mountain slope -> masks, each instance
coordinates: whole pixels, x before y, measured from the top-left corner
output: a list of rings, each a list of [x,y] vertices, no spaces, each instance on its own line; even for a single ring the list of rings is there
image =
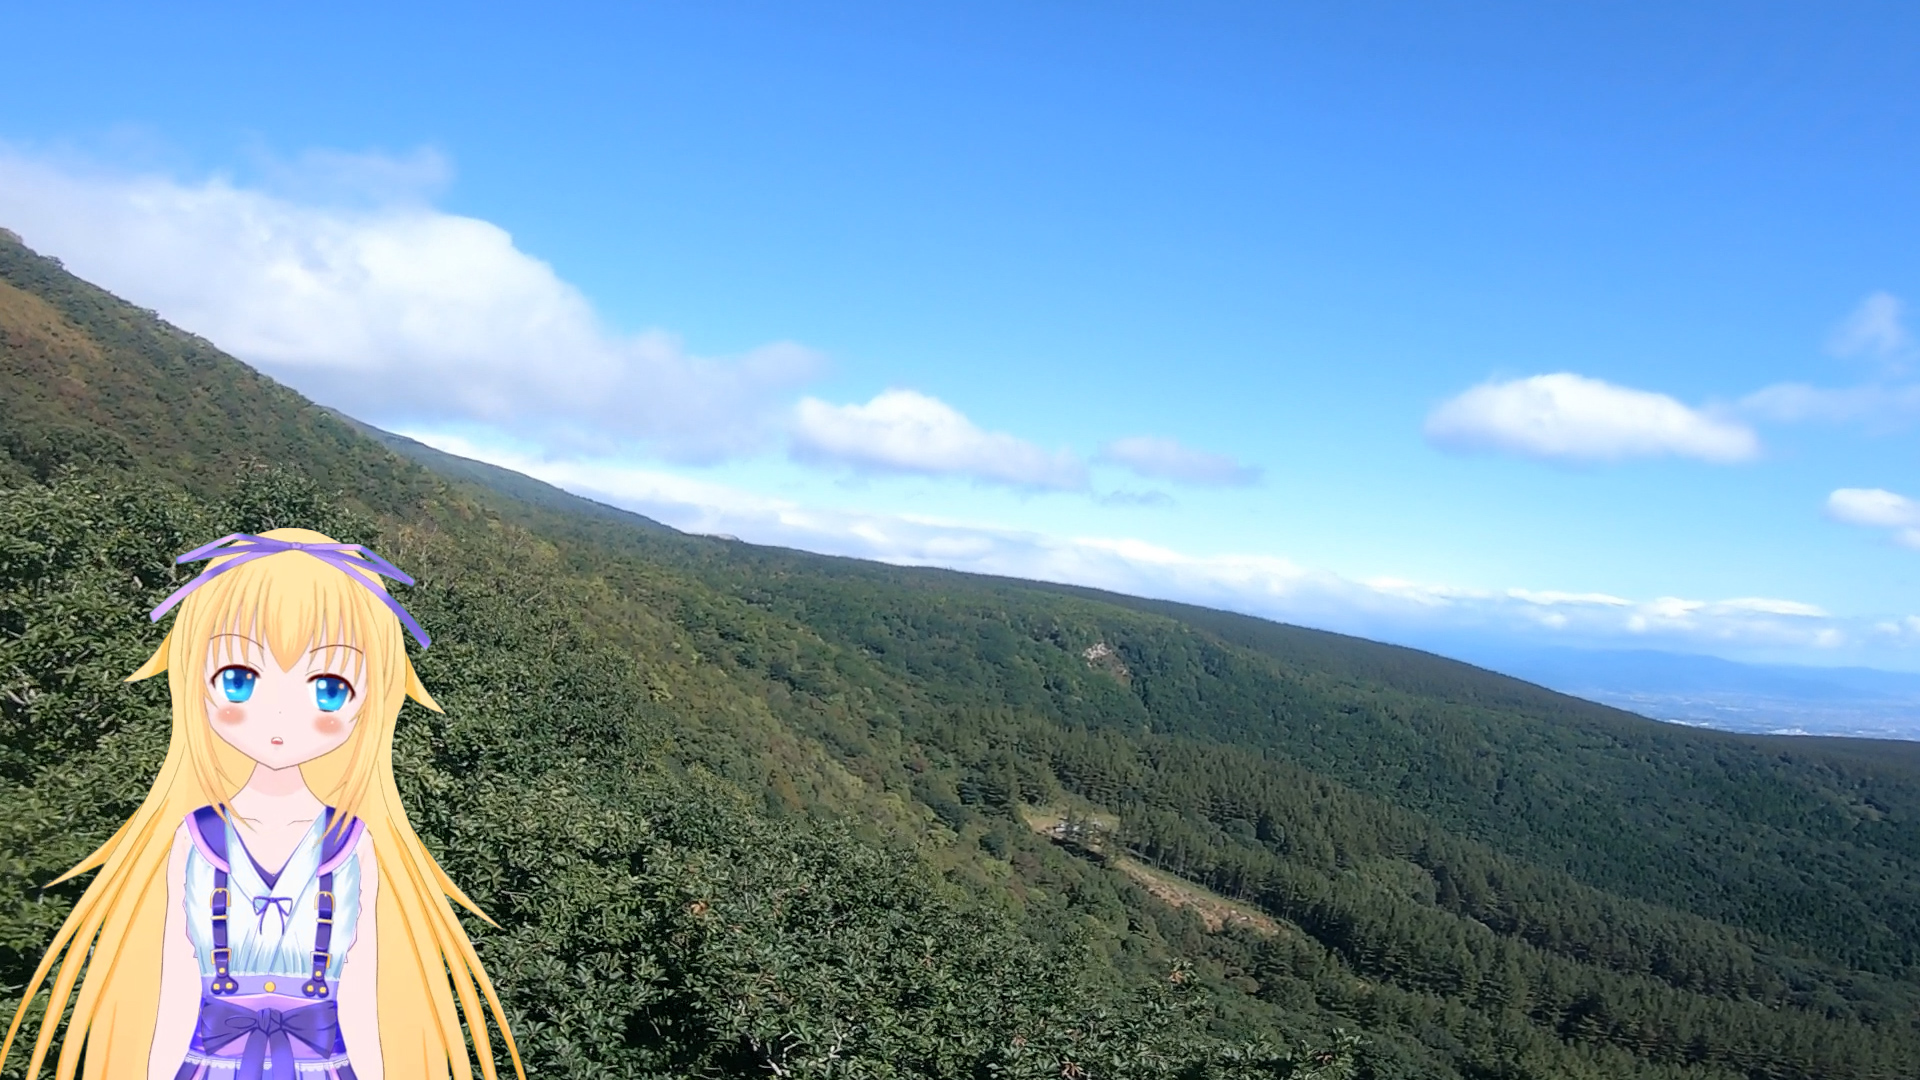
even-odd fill
[[[1180,605],[937,571],[905,569],[754,546],[703,544],[693,548],[644,545],[651,558],[679,562],[708,582],[834,646],[838,665],[855,656],[939,689],[944,705],[983,709],[1040,707],[1073,725],[1149,728],[1271,751],[1509,852],[1565,870],[1588,883],[1823,947],[1835,958],[1895,975],[1909,971],[1920,936],[1920,862],[1914,861],[1920,794],[1915,748],[1741,736],[1664,725],[1417,651]],[[1107,641],[1130,670],[1127,694],[1087,673],[1076,652]],[[1119,618],[1121,606],[1178,620]],[[1062,592],[1089,602],[1073,606],[1052,598]],[[1035,674],[1017,683],[1009,664]]]
[[[1098,1046],[1093,1075],[1287,1075],[1284,1053],[1238,1058],[1204,1034],[1297,1042],[1346,1026],[1366,1036],[1356,1061],[1363,1076],[1908,1077],[1920,1072],[1914,920],[1920,901],[1920,774],[1910,758],[1667,727],[1423,654],[1214,612],[1077,590],[856,562],[681,535],[468,462],[405,462],[362,431],[0,237],[0,484],[8,534],[0,565],[0,718],[7,726],[0,796],[32,812],[5,815],[0,984],[15,985],[50,917],[30,888],[125,810],[94,787],[127,783],[157,746],[153,698],[132,701],[113,681],[154,634],[139,614],[169,587],[142,570],[209,536],[290,516],[376,543],[422,580],[407,596],[438,639],[421,664],[450,714],[408,723],[401,758],[423,831],[504,927],[483,944],[542,1068],[558,1075],[734,1075],[764,1066],[758,1030],[862,1030],[859,1060],[914,1075],[972,1075],[999,1061],[1015,1075],[1060,1075],[1064,1058],[1015,1048]],[[1210,932],[1196,914],[1158,904],[1117,861],[1123,853],[1269,913],[1280,933]],[[813,915],[787,917],[799,888],[821,897],[820,919],[876,914],[855,937],[824,947]],[[1028,829],[1025,811],[1044,806],[1100,826],[1054,840]],[[877,872],[882,864],[940,870],[956,888],[926,914],[914,906],[930,880]],[[937,959],[887,935],[920,921],[942,929]],[[883,1013],[925,1036],[913,1047],[861,1025]],[[1173,959],[1191,963],[1185,1005],[1163,1000]],[[1042,971],[993,959],[1028,952],[1052,958]],[[931,992],[913,971],[934,969],[957,996]],[[792,992],[728,997],[768,977]],[[781,1067],[823,1076],[804,1048]]]

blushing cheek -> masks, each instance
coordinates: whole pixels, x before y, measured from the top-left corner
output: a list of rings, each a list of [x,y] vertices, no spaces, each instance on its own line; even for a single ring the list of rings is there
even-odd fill
[[[321,713],[314,719],[314,729],[323,736],[336,736],[346,729],[339,715],[328,713]]]
[[[229,704],[216,709],[215,715],[218,720],[228,725],[238,725],[246,719],[245,711],[236,704]]]

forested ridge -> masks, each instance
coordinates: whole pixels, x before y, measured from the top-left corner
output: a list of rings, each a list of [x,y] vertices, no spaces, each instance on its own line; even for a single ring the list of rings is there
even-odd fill
[[[225,532],[301,523],[374,545],[421,580],[403,596],[436,640],[416,662],[448,713],[403,713],[397,767],[423,837],[502,928],[470,925],[539,1076],[822,1076],[1915,1077],[1920,1064],[1920,767],[1909,747],[1736,736],[1658,724],[1410,650],[1188,607],[1055,586],[867,564],[684,534],[353,425],[0,236],[0,998],[15,994],[74,892],[39,888],[100,841],[137,801],[164,744],[164,692],[120,683],[159,638],[143,614],[181,579],[170,556]],[[1150,897],[1126,860],[1201,885],[1273,919],[1210,931],[1196,913]],[[1028,827],[1040,808],[1073,824],[1053,837]]]

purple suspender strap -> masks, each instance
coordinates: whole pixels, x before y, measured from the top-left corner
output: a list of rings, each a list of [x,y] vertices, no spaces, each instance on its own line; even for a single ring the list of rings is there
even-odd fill
[[[237,993],[239,983],[230,974],[230,955],[228,931],[229,875],[226,823],[215,807],[207,806],[194,811],[188,822],[192,838],[214,868],[214,885],[210,898],[211,923],[213,946],[214,975],[209,990],[217,996]]]
[[[357,818],[340,830],[333,829],[335,810],[331,807],[326,809],[325,838],[322,848],[317,898],[317,929],[312,960],[312,978],[301,987],[304,996],[325,998],[329,993],[325,978],[331,957],[330,953],[334,914],[334,870],[352,851],[364,829],[363,823]]]
[[[326,997],[330,993],[326,983],[326,973],[330,958],[331,936],[334,910],[333,873],[320,874],[317,898],[318,916],[317,929],[312,960],[312,978],[302,986],[302,993],[308,997]]]

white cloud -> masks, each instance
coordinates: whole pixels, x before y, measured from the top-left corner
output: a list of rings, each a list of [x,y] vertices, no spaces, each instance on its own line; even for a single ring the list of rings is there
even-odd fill
[[[1426,419],[1425,436],[1435,445],[1446,449],[1499,451],[1532,458],[1570,462],[1604,462],[1636,457],[1677,456],[1727,464],[1752,459],[1760,450],[1756,434],[1739,422],[1694,409],[1662,394],[1622,387],[1571,373],[1557,373],[1479,385],[1443,403]]]
[[[117,174],[36,159],[0,146],[0,221],[81,275],[207,339],[325,404],[386,423],[475,420],[578,445],[636,443],[675,458],[710,459],[751,448],[770,439],[788,396],[821,367],[818,355],[793,343],[772,343],[728,359],[697,356],[664,332],[620,334],[602,325],[585,296],[493,223],[434,210],[420,195],[446,180],[446,163],[430,152],[397,159],[373,155],[313,154],[267,170],[275,191],[339,197],[335,202],[312,202],[240,186],[222,177],[185,182],[165,176]]]
[[[1632,605],[1631,600],[1601,593],[1572,593],[1557,591],[1536,591],[1515,588],[1507,590],[1507,595],[1516,599],[1543,606],[1566,605],[1596,605],[1610,607],[1623,607]]]
[[[1913,344],[1913,339],[1904,322],[1904,303],[1898,298],[1883,291],[1870,294],[1833,330],[1828,343],[1829,350],[1836,355],[1845,357],[1864,356],[1882,360],[1892,360],[1907,352]]]
[[[1920,550],[1920,501],[1882,489],[1837,489],[1829,495],[1826,506],[1828,515],[1839,522],[1858,526],[1891,530],[1895,542]]]
[[[1742,611],[1802,618],[1826,618],[1829,614],[1818,606],[1795,601],[1760,597],[1733,598],[1718,603],[1720,607],[1729,611]]]
[[[1190,448],[1171,438],[1151,436],[1134,436],[1119,439],[1107,444],[1099,454],[1102,460],[1123,466],[1142,476],[1204,486],[1239,486],[1253,483],[1259,478],[1260,469],[1244,464],[1229,456]]]
[[[956,409],[935,398],[909,390],[885,390],[866,404],[834,405],[808,396],[795,407],[792,433],[794,455],[802,460],[840,464],[863,470],[963,476],[982,481],[1039,489],[1084,490],[1088,481],[1085,463],[1068,451],[1049,451],[1008,433],[984,431]]]
[[[1517,589],[1501,591],[1384,577],[1360,580],[1267,554],[1190,554],[1136,538],[1053,535],[971,521],[810,506],[605,460],[541,461],[425,431],[411,436],[448,452],[476,457],[649,516],[680,529],[845,556],[1095,587],[1135,595],[1178,600],[1389,640],[1424,640],[1462,633],[1511,636],[1585,646],[1665,647],[1793,658],[1813,649],[1834,656],[1874,640],[1905,648],[1909,637],[1890,639],[1874,620],[1838,619],[1817,606],[1789,599],[1755,597],[1709,600],[1670,597],[1636,600],[1603,593]]]
[[[1920,502],[1884,489],[1837,489],[1830,494],[1827,504],[1828,513],[1835,519],[1844,523],[1872,527],[1896,528],[1906,526],[1920,526]]]

